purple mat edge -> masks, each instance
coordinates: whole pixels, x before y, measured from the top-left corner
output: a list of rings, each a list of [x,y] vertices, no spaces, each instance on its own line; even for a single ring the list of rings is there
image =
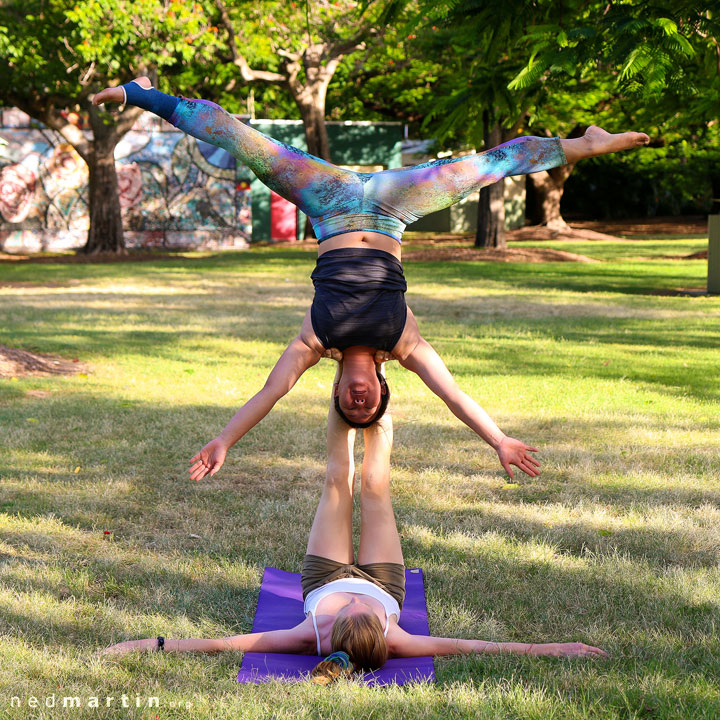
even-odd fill
[[[252,631],[257,632],[288,627],[288,617],[299,623],[303,619],[302,604],[302,592],[299,574],[266,567],[263,576]],[[303,681],[319,660],[318,656],[272,653],[245,653],[237,678],[237,682],[256,684],[274,681],[289,682]],[[363,682],[369,686],[400,685],[410,682],[435,682],[433,657],[391,658],[379,671],[363,676]],[[420,568],[407,568],[406,573],[406,597],[399,623],[405,629],[416,634],[429,635],[423,573]]]

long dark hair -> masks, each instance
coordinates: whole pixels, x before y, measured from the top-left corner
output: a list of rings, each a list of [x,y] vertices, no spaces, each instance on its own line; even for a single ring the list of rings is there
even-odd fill
[[[339,397],[334,394],[334,402],[335,410],[345,423],[354,428],[361,429],[368,428],[380,419],[386,412],[390,397],[390,390],[386,380],[379,371],[375,370],[381,389],[380,403],[378,409],[373,417],[368,421],[361,423],[348,418],[342,410],[340,406]],[[382,392],[383,386],[385,387],[385,393]]]

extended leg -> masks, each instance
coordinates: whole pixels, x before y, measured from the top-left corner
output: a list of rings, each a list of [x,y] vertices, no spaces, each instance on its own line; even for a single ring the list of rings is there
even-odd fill
[[[328,206],[340,207],[363,196],[362,182],[357,175],[265,135],[237,119],[214,103],[203,100],[191,100],[167,95],[152,88],[147,77],[139,79],[120,87],[104,90],[92,100],[97,105],[106,101],[125,102],[155,113],[189,135],[224,149],[251,169],[262,182],[283,197],[296,205],[309,217],[316,217],[327,211]]]
[[[376,207],[408,224],[427,214],[437,211],[456,203],[472,193],[505,177],[542,171],[584,158],[647,144],[649,137],[642,133],[626,133],[612,135],[593,126],[580,138],[565,140],[557,138],[520,137],[485,152],[454,159],[440,160],[397,170],[390,170],[375,174],[366,187],[366,201],[371,201]]]
[[[379,421],[364,431],[365,449],[362,471],[361,500],[361,533],[358,554],[358,564],[362,566],[377,563],[403,563],[401,545],[390,497],[390,459],[393,437],[391,416],[387,412]]]
[[[328,417],[328,460],[326,480],[314,519],[307,546],[307,554],[315,555],[348,564],[353,563],[354,555],[352,533],[352,521],[354,470],[354,459],[353,454],[355,431],[341,421],[332,405]]]

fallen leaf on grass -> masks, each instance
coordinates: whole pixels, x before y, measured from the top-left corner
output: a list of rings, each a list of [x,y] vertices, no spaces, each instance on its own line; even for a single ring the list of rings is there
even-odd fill
[[[27,422],[34,423],[38,423],[39,421],[38,419],[34,418],[27,418]]]
[[[604,529],[602,529],[598,531],[598,534],[602,536],[609,536],[613,534],[612,531]]]
[[[201,539],[201,536],[198,535],[193,533],[190,533],[189,536],[190,538],[197,539]]]
[[[512,482],[508,482],[510,483],[505,483],[502,487],[502,489],[510,489],[519,488],[520,484]]]
[[[76,466],[74,470],[75,475],[76,474],[80,472],[81,468],[81,466]]]

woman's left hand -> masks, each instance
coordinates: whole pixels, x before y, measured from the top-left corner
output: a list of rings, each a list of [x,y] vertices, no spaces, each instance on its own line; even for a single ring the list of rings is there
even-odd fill
[[[503,467],[511,479],[514,479],[514,473],[511,468],[511,465],[515,465],[529,476],[534,477],[540,474],[540,463],[530,453],[539,451],[535,448],[527,445],[521,441],[508,436],[505,436],[496,449],[498,456]]]
[[[597,657],[606,658],[610,656],[602,649],[584,644],[580,642],[571,642],[569,643],[549,643],[532,645],[528,654],[540,656],[559,657]]]
[[[136,651],[157,650],[158,642],[157,638],[148,638],[146,639],[132,640],[118,643],[101,651],[100,655],[121,655]]]

